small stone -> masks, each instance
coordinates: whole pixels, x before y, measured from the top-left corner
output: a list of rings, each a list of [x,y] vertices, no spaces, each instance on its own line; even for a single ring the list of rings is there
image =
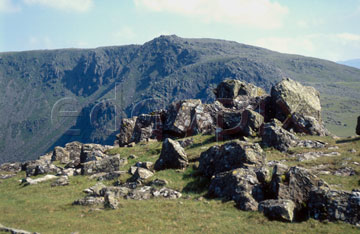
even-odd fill
[[[128,160],[133,159],[139,158],[135,155],[133,154],[132,154],[128,156]]]

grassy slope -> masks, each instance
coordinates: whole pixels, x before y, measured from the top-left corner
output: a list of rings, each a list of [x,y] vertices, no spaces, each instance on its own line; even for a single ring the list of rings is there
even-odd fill
[[[206,193],[207,180],[197,176],[194,168],[198,164],[194,160],[189,167],[184,171],[167,170],[155,173],[155,177],[165,179],[169,182],[169,187],[182,191],[183,197],[177,200],[170,200],[158,199],[143,201],[121,200],[119,210],[96,210],[88,207],[72,206],[73,201],[84,196],[82,190],[95,184],[96,181],[80,176],[70,178],[70,185],[65,187],[51,187],[49,182],[31,186],[21,187],[18,180],[25,175],[22,173],[15,177],[4,181],[0,185],[0,223],[7,226],[45,233],[69,233],[77,231],[81,233],[118,233],[122,232],[157,233],[189,232],[226,233],[237,233],[241,232],[262,233],[359,233],[359,228],[343,223],[321,223],[312,219],[301,223],[285,223],[267,220],[262,214],[255,212],[246,212],[236,209],[232,202],[223,203],[219,200],[198,199]],[[327,158],[321,158],[317,160],[299,163],[272,149],[266,149],[268,160],[280,160],[285,159],[287,164],[291,165],[300,164],[305,167],[326,163],[333,169],[342,167],[344,162],[360,162],[359,153],[352,154],[347,151],[354,148],[360,153],[360,138],[354,139],[335,140],[328,138],[321,138],[330,144],[339,146],[342,156]],[[155,161],[158,157],[162,144],[156,143],[140,144],[133,148],[121,148],[115,149],[110,153],[120,153],[123,157],[133,154],[137,155],[138,159],[132,159],[123,169],[127,169],[137,161]],[[350,177],[324,176],[325,180],[339,188],[344,189],[360,188],[359,182],[360,166],[354,167],[358,174]],[[187,148],[186,150],[190,158],[196,159],[200,153],[212,145],[222,144],[214,142],[212,136],[196,136],[194,145]],[[307,150],[295,148],[293,152],[301,152]],[[120,179],[125,180],[127,176]]]

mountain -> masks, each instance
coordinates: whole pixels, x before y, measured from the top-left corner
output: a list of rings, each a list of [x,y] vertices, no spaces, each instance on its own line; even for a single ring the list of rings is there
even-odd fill
[[[353,67],[360,69],[360,59],[351,59],[353,60],[340,61],[337,63]]]
[[[205,102],[214,100],[213,89],[220,81],[229,78],[250,82],[269,91],[270,87],[284,77],[290,77],[304,84],[313,86],[320,91],[323,108],[323,119],[330,130],[339,135],[354,134],[355,118],[360,112],[360,70],[325,60],[281,53],[230,41],[210,39],[185,39],[174,35],[158,37],[142,45],[115,46],[92,49],[70,49],[0,53],[0,162],[29,160],[35,158],[57,146],[75,140],[85,143],[93,142],[104,144],[112,144],[118,130],[120,118],[132,116],[162,108],[174,100],[190,98],[199,98]]]

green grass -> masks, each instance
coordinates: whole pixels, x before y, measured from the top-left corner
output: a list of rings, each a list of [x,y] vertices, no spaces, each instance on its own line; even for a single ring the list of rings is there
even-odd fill
[[[353,233],[359,233],[358,227],[343,223],[322,223],[311,219],[305,222],[297,223],[285,223],[269,220],[258,212],[246,212],[236,209],[233,202],[224,203],[217,199],[197,199],[206,194],[209,180],[198,175],[196,170],[197,164],[196,160],[201,152],[213,145],[222,143],[217,143],[212,136],[199,136],[194,137],[195,144],[186,148],[186,152],[192,159],[188,168],[182,171],[176,170],[166,170],[157,172],[153,178],[165,179],[169,182],[168,187],[179,190],[183,194],[182,198],[176,200],[154,199],[145,201],[121,200],[119,210],[107,210],[71,205],[73,201],[84,196],[82,190],[95,184],[96,180],[91,180],[84,176],[70,177],[70,186],[60,187],[50,187],[51,181],[24,187],[20,185],[18,180],[26,176],[23,172],[12,178],[0,182],[0,223],[6,226],[43,233],[69,233],[77,231],[81,233],[121,233],[125,232],[146,233],[190,233],[194,232],[213,233]],[[360,161],[359,153],[353,154],[349,153],[347,149],[356,148],[360,153],[360,139],[351,139],[335,140],[331,138],[319,138],[339,147],[339,151],[344,155],[337,157],[333,162],[323,158],[307,162],[301,162],[302,166],[308,167],[325,162],[336,168],[347,158],[351,157],[353,161]],[[137,161],[154,161],[158,158],[162,143],[151,142],[146,144],[139,144],[132,148],[118,148],[108,151],[113,154],[120,153],[124,158],[133,153],[139,158],[129,160],[129,164],[120,169],[126,170]],[[322,177],[330,184],[341,184],[346,188],[359,188],[359,174],[351,177],[327,176]],[[297,162],[274,150],[266,149],[268,160],[281,159],[288,159],[285,163],[292,165]],[[295,148],[293,152],[299,152],[304,149]],[[128,175],[120,179],[126,181]],[[114,180],[106,183],[111,184]],[[319,139],[317,136],[312,139]]]

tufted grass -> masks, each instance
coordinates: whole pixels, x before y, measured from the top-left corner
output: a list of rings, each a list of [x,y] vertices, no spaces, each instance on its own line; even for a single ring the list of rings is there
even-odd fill
[[[224,142],[216,142],[212,136],[198,136],[194,137],[194,145],[186,148],[186,152],[192,159],[188,168],[184,170],[166,170],[155,173],[154,178],[166,179],[169,183],[168,187],[181,191],[183,195],[180,199],[174,200],[156,199],[144,201],[120,200],[120,208],[116,210],[105,210],[71,205],[73,201],[84,196],[82,190],[93,185],[97,182],[83,176],[70,177],[70,186],[60,187],[50,187],[51,181],[35,185],[23,187],[19,185],[19,180],[25,176],[23,172],[12,178],[0,182],[0,223],[6,226],[43,233],[70,233],[74,232],[85,233],[197,233],[327,233],[359,233],[359,228],[345,223],[332,223],[320,222],[311,219],[300,223],[285,223],[269,220],[258,212],[246,212],[236,209],[233,202],[224,203],[220,200],[203,198],[206,193],[209,180],[199,176],[196,170],[200,153],[215,144],[220,144]],[[272,149],[266,149],[268,160],[285,159],[285,163],[289,165],[301,164],[306,167],[326,163],[335,169],[341,166],[343,162],[360,162],[360,139],[354,138],[335,140],[331,138],[312,138],[327,141],[331,145],[338,145],[341,156],[330,158],[322,158],[312,161],[299,163]],[[145,144],[139,144],[132,148],[116,148],[108,152],[114,154],[119,153],[124,157],[134,154],[139,158],[129,160],[129,164],[120,169],[126,170],[137,161],[154,161],[158,158],[161,148],[161,143],[155,142],[150,142]],[[341,184],[343,189],[359,188],[359,174],[351,177],[329,176],[322,177],[330,184]],[[354,147],[358,152],[354,154],[347,151]],[[307,151],[306,149],[291,149],[295,152]],[[120,180],[127,180],[126,176]]]

